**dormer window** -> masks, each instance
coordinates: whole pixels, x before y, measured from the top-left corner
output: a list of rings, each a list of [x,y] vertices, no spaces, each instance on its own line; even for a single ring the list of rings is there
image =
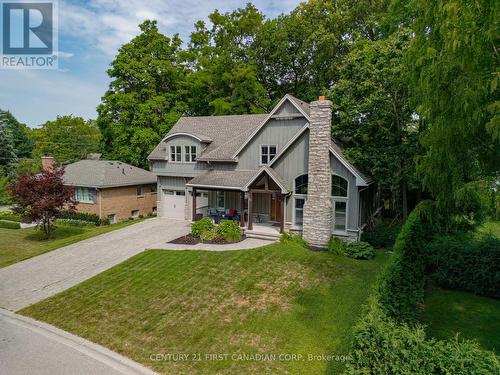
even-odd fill
[[[170,146],[170,161],[173,162],[182,162],[182,147],[180,146]]]
[[[261,145],[260,159],[260,163],[261,165],[265,165],[267,164],[276,156],[277,152],[277,145]]]
[[[196,161],[197,151],[197,147],[195,146],[185,146],[185,148],[184,161],[187,163],[193,163]]]

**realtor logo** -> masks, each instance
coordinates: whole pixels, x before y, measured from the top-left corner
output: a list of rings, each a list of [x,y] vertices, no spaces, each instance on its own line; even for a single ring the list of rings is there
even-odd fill
[[[8,1],[1,1],[1,53],[0,68],[9,69],[57,69],[57,58],[56,54],[57,44],[57,3],[53,1],[21,1],[12,0]]]

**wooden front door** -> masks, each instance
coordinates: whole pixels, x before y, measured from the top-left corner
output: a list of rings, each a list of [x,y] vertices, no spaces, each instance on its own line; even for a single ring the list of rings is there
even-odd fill
[[[273,194],[271,196],[271,220],[274,221],[279,221],[280,219],[280,213],[281,203],[277,196]]]

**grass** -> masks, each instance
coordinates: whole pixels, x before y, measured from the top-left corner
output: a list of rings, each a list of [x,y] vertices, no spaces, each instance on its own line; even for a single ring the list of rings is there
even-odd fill
[[[438,339],[447,339],[452,338],[458,333],[460,338],[473,339],[478,341],[482,348],[495,351],[497,355],[500,354],[500,301],[493,299],[472,294],[468,292],[433,289],[426,297],[426,304],[424,318],[424,322],[428,325],[426,330],[429,335]]]
[[[53,297],[24,309],[21,313],[50,323],[114,350],[165,374],[251,374],[260,373],[289,374],[338,374],[344,366],[343,362],[335,358],[328,360],[317,358],[309,360],[308,355],[349,355],[353,326],[370,291],[370,286],[389,256],[380,251],[375,259],[368,261],[359,261],[323,252],[312,252],[294,244],[274,244],[260,249],[224,252],[151,250],[144,252],[101,274]],[[256,360],[240,355],[276,355],[276,360]],[[168,354],[186,354],[189,358],[180,361],[168,360]],[[301,359],[279,358],[280,354],[301,355]],[[219,354],[217,359],[205,356]]]
[[[44,234],[39,230],[33,227],[31,228],[17,230],[0,228],[0,268],[5,267],[18,262],[59,248],[94,236],[116,230],[137,222],[137,221],[128,221],[112,225],[99,227],[90,227],[86,226],[80,227],[58,224],[53,239],[49,240],[44,239]]]
[[[487,234],[500,238],[500,221],[490,221],[486,222],[478,228],[478,232],[483,235]]]

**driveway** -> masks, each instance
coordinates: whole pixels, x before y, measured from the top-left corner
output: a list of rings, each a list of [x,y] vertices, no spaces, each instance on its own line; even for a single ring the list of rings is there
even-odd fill
[[[177,220],[156,218],[151,219],[117,230],[91,238],[76,243],[0,269],[0,307],[14,311],[21,309],[71,287],[104,271],[143,251],[147,248],[163,247],[164,243],[188,233],[189,229],[189,222]]]
[[[0,309],[0,373],[11,375],[27,375],[31,374],[44,375],[122,375],[126,374],[155,375],[153,371],[129,359],[91,342],[63,331],[47,324]]]

